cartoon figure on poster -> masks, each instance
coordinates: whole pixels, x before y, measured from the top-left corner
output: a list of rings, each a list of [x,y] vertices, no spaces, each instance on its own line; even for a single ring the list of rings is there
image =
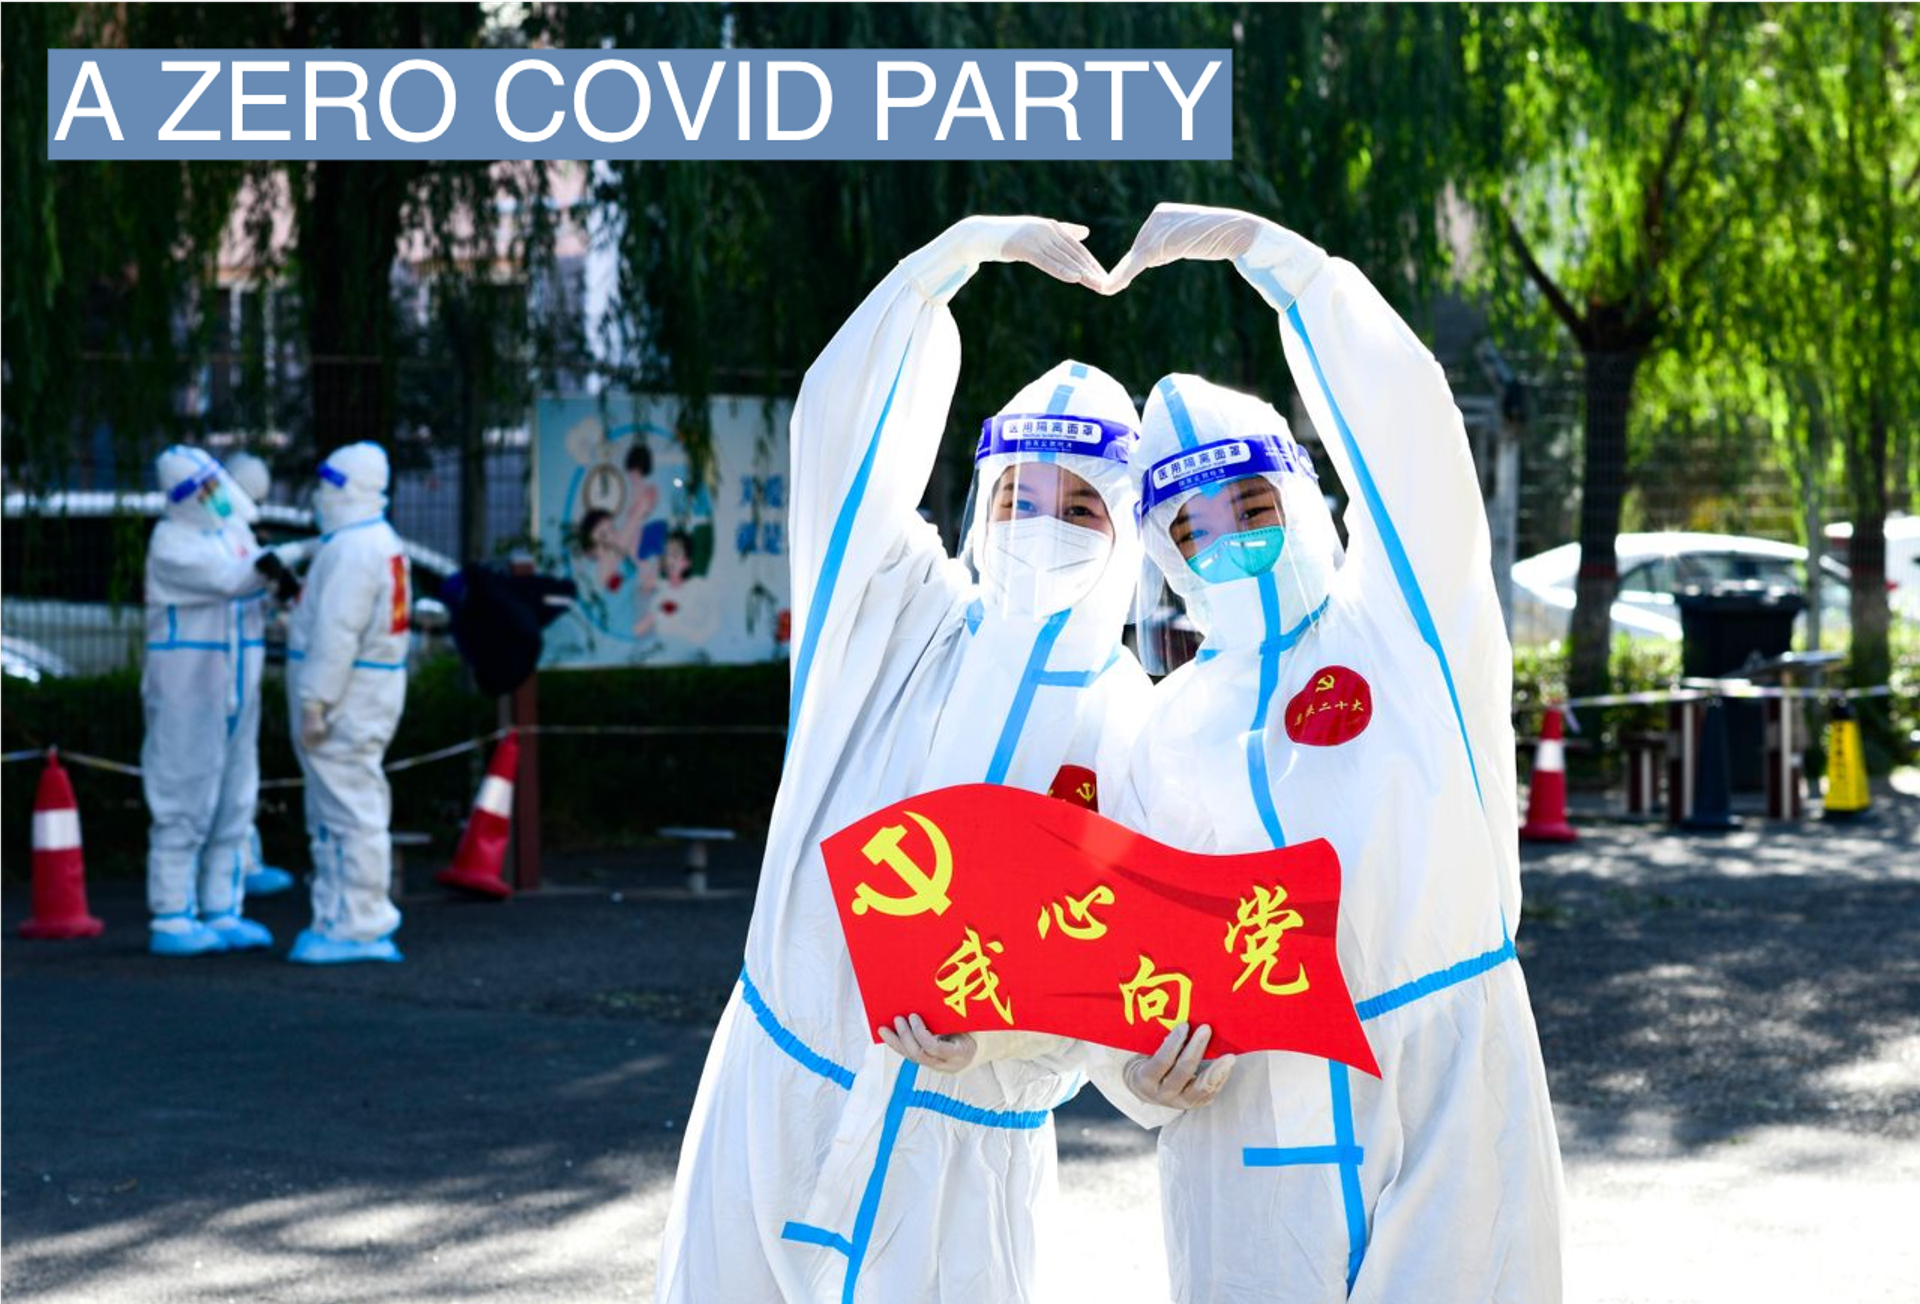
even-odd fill
[[[678,404],[663,398],[574,398],[553,396],[536,403],[536,532],[549,563],[578,582],[579,606],[547,632],[541,661],[545,667],[759,662],[783,656],[790,623],[786,547],[786,427],[791,405],[779,400],[719,397],[710,400],[711,441],[699,483],[693,475]]]
[[[684,448],[673,431],[652,423],[604,427],[597,417],[586,417],[569,429],[565,445],[577,468],[563,510],[573,544],[572,569],[581,590],[580,615],[599,636],[632,645],[634,659],[643,660],[665,653],[677,660],[696,659],[719,628],[706,576],[712,560],[714,530],[710,495],[704,486],[691,486]]]

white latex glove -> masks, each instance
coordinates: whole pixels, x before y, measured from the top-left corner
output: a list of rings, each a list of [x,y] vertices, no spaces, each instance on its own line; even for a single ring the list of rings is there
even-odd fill
[[[1230,1054],[1201,1065],[1211,1034],[1211,1026],[1203,1025],[1189,1033],[1188,1024],[1176,1024],[1153,1057],[1138,1056],[1129,1062],[1123,1075],[1128,1088],[1143,1101],[1168,1108],[1190,1109],[1210,1102],[1225,1085],[1236,1057]]]
[[[319,545],[318,537],[291,541],[275,545],[271,549],[288,568],[297,568],[308,560]]]
[[[1150,268],[1184,260],[1235,260],[1248,252],[1263,229],[1274,226],[1265,219],[1236,210],[1168,203],[1159,204],[1137,233],[1132,246],[1107,279],[1102,292],[1111,296],[1126,288],[1138,274]]]
[[[330,726],[326,717],[326,707],[318,701],[303,702],[300,729],[301,742],[306,748],[311,749],[321,744],[329,736]]]
[[[1036,216],[973,216],[961,220],[904,261],[915,281],[930,298],[948,295],[986,262],[1023,262],[1063,282],[1101,290],[1108,280],[1104,266],[1082,244],[1090,232],[1087,227]]]
[[[906,1059],[920,1066],[950,1073],[961,1072],[974,1061],[977,1047],[974,1037],[966,1033],[938,1036],[932,1034],[918,1014],[896,1018],[892,1027],[881,1026],[875,1030],[883,1043]]]

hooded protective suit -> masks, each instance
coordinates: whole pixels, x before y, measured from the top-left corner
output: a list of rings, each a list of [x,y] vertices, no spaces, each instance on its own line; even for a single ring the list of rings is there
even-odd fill
[[[389,899],[391,797],[381,763],[404,707],[409,636],[410,567],[401,542],[384,517],[389,464],[380,446],[362,441],[336,450],[321,465],[314,503],[322,538],[289,628],[289,705],[297,753],[305,779],[305,811],[313,858],[312,923],[296,943],[291,959],[314,962],[356,959],[400,959],[390,940],[401,916]]]
[[[255,567],[259,549],[238,516],[240,496],[231,491],[218,463],[198,447],[172,446],[159,455],[155,469],[167,506],[151,537],[145,562],[146,655],[142,676],[143,715],[142,784],[152,818],[148,863],[148,904],[154,919],[153,948],[166,954],[190,954],[227,949],[227,943],[201,921],[237,921],[243,898],[244,854],[252,826],[258,789],[257,742],[264,649],[262,608],[267,586]],[[257,925],[246,924],[244,945],[264,945],[270,940]]]
[[[790,528],[795,629],[788,759],[774,809],[741,979],[715,1033],[683,1148],[657,1283],[660,1301],[1020,1301],[1034,1298],[1038,1229],[1054,1190],[1055,1152],[1050,1109],[1079,1089],[1089,1052],[1058,1039],[982,1034],[976,1063],[958,1074],[925,1071],[877,1044],[865,1016],[818,846],[823,838],[886,803],[945,785],[986,781],[1046,792],[1066,766],[1092,768],[1104,730],[1127,731],[1142,711],[1149,682],[1119,641],[1139,560],[1129,475],[1111,453],[1131,442],[1138,418],[1122,386],[1086,365],[1064,362],[1009,402],[1007,412],[1070,416],[1128,431],[1104,456],[1044,453],[1100,490],[1117,537],[1096,570],[1051,587],[1004,576],[984,593],[917,512],[941,440],[960,362],[960,340],[946,302],[975,271],[966,222],[901,263],[867,298],[808,371],[792,418]],[[1007,465],[1036,459],[987,435],[976,497],[986,496]],[[1040,591],[1079,593],[1069,609],[1031,609]],[[1080,552],[1061,564],[1085,570]]]
[[[1357,269],[1287,231],[1265,224],[1235,265],[1281,313],[1288,361],[1350,499],[1344,565],[1308,462],[1270,406],[1183,375],[1165,378],[1150,398],[1134,463],[1163,501],[1147,510],[1146,545],[1207,635],[1197,659],[1162,682],[1107,813],[1157,838],[1196,852],[1234,853],[1327,838],[1343,865],[1338,952],[1383,1077],[1297,1054],[1242,1055],[1219,1098],[1166,1124],[1158,1146],[1174,1296],[1181,1301],[1552,1301],[1560,1298],[1560,1164],[1534,1021],[1512,939],[1520,909],[1508,643],[1492,580],[1484,507],[1461,421],[1439,365]],[[1201,536],[1191,564],[1168,537],[1169,519],[1196,481],[1195,467],[1230,465],[1243,444],[1264,464],[1287,512],[1280,555],[1230,571]]]

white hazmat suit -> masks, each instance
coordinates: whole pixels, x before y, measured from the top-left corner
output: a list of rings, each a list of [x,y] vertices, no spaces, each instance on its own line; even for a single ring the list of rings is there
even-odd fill
[[[877,1044],[866,1020],[819,847],[825,837],[890,802],[946,785],[986,781],[1046,792],[1065,766],[1093,767],[1104,730],[1127,730],[1142,712],[1149,682],[1119,641],[1139,560],[1129,475],[1115,456],[1133,439],[1138,417],[1123,387],[1087,365],[1065,362],[1021,392],[1006,411],[1069,418],[1103,456],[1018,451],[991,430],[983,438],[975,495],[984,502],[1006,465],[1052,460],[1095,486],[1110,513],[1116,537],[1094,564],[1072,538],[1031,558],[1045,577],[990,546],[1008,521],[986,538],[976,511],[969,546],[988,579],[983,590],[916,512],[940,445],[960,362],[959,333],[946,303],[984,260],[1019,257],[1094,286],[1104,274],[1055,224],[1038,219],[968,219],[904,261],[873,290],[808,371],[792,418],[790,531],[795,629],[788,755],[771,822],[742,975],[714,1036],[682,1153],[657,1284],[662,1302],[1032,1300],[1042,1221],[1055,1185],[1052,1108],[1080,1088],[1088,1053],[1060,1039],[982,1035],[976,1064],[955,1074],[924,1071]]]
[[[254,454],[242,451],[227,456],[223,464],[228,475],[244,494],[247,501],[240,505],[239,514],[250,527],[259,518],[258,505],[266,502],[271,490],[271,473],[265,462]],[[292,875],[283,869],[263,864],[261,839],[256,825],[249,838],[244,856],[245,868],[244,884],[247,897],[260,897],[277,894],[290,889],[293,883]]]
[[[1163,1127],[1159,1150],[1173,1292],[1179,1301],[1549,1302],[1560,1298],[1560,1165],[1538,1040],[1512,936],[1520,915],[1509,647],[1493,584],[1483,503],[1460,417],[1437,362],[1356,268],[1269,222],[1216,210],[1161,210],[1141,235],[1147,266],[1185,256],[1229,257],[1280,313],[1290,367],[1350,499],[1344,565],[1308,461],[1269,405],[1186,376],[1166,377],[1150,397],[1135,465],[1167,500],[1145,513],[1146,545],[1207,635],[1198,658],[1161,683],[1108,813],[1156,838],[1196,852],[1234,853],[1327,838],[1341,861],[1340,961],[1383,1076],[1296,1054],[1242,1055],[1220,1096]],[[1167,526],[1182,496],[1195,470],[1264,446],[1280,451],[1264,478],[1278,488],[1287,516],[1278,562],[1246,576],[1220,568],[1221,551],[1184,560]]]
[[[176,445],[159,454],[155,470],[167,505],[150,538],[145,564],[146,653],[142,676],[144,732],[141,762],[143,791],[151,813],[147,892],[152,921],[149,947],[157,954],[186,955],[268,946],[273,939],[261,925],[241,918],[245,848],[251,831],[258,791],[257,742],[264,649],[263,616],[266,582],[257,567],[261,554],[239,516],[246,504],[212,457],[198,448]]]
[[[389,898],[392,862],[390,839],[391,794],[381,763],[404,708],[409,640],[410,567],[402,543],[385,519],[388,461],[380,446],[365,441],[337,449],[321,464],[314,505],[322,533],[289,632],[289,709],[305,786],[305,811],[313,859],[312,924],[298,937],[289,958],[306,964],[402,959],[391,939],[402,917]]]

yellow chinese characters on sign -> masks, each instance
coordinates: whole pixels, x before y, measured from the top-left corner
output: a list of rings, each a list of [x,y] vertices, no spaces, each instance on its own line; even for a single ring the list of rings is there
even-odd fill
[[[1093,908],[1111,906],[1116,898],[1111,888],[1101,883],[1079,900],[1069,895],[1061,902],[1054,902],[1042,907],[1037,923],[1038,935],[1044,940],[1055,925],[1064,936],[1078,940],[1095,940],[1107,934],[1107,925],[1092,914]]]
[[[1288,895],[1283,887],[1277,884],[1270,889],[1255,885],[1250,896],[1238,900],[1235,919],[1226,933],[1225,948],[1230,955],[1240,946],[1238,957],[1244,968],[1232,988],[1236,991],[1258,971],[1260,989],[1275,995],[1291,995],[1306,991],[1310,984],[1303,964],[1298,965],[1295,977],[1278,983],[1273,976],[1285,932],[1302,926],[1303,920],[1297,910],[1283,907]]]
[[[1125,1016],[1129,1025],[1139,1021],[1157,1021],[1169,1029],[1188,1020],[1192,983],[1188,976],[1172,971],[1157,973],[1150,957],[1143,953],[1138,956],[1139,966],[1132,980],[1120,984]]]
[[[977,932],[968,926],[963,941],[934,974],[936,987],[946,994],[942,999],[957,1014],[964,1016],[970,1002],[986,1001],[1010,1027],[1013,1023],[1010,1000],[1003,1000],[999,993],[1000,979],[992,967],[993,956],[1004,952],[1004,945],[998,941],[982,942]]]

